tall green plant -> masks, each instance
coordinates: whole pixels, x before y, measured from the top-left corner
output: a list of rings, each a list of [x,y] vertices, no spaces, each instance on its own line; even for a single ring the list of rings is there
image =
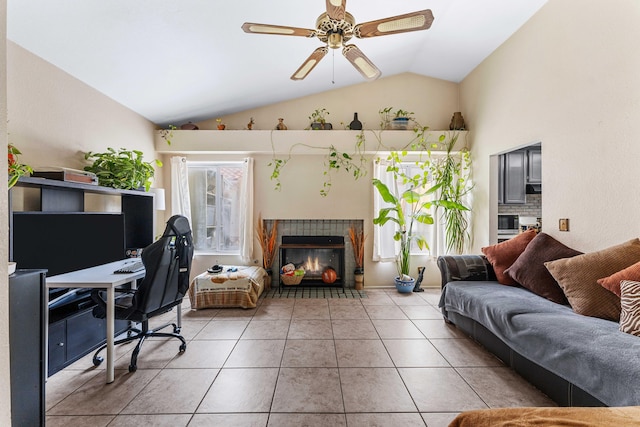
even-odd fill
[[[453,150],[459,138],[459,133],[455,132],[441,135],[436,146],[446,154],[439,156],[432,156],[430,151],[430,168],[433,179],[434,185],[438,186],[440,203],[438,207],[443,209],[442,216],[444,224],[446,248],[448,252],[462,253],[470,239],[468,215],[467,197],[472,188],[470,173],[471,173],[471,160],[469,151],[465,148],[456,154]],[[465,209],[458,209],[459,205]]]

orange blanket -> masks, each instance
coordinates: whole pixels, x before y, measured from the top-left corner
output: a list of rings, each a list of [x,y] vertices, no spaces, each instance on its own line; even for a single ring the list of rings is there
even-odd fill
[[[448,427],[537,427],[541,426],[566,427],[634,427],[640,426],[640,405],[630,407],[590,408],[577,407],[539,408],[526,407],[522,408],[503,408],[469,411],[461,413],[450,423]]]

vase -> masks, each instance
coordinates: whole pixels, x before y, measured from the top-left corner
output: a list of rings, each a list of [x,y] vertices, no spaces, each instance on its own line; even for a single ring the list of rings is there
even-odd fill
[[[415,283],[415,279],[411,277],[411,280],[402,280],[398,275],[395,279],[395,284],[396,288],[399,293],[409,293],[413,291]]]
[[[364,269],[362,268],[357,268],[354,270],[355,290],[361,291],[359,290],[363,290],[364,286]]]
[[[354,130],[361,130],[363,126],[361,122],[358,119],[358,113],[356,112],[355,111],[353,121],[350,123],[349,128],[349,129]]]
[[[311,129],[314,130],[332,130],[332,124],[327,122],[323,123],[319,122],[313,122],[311,125]]]
[[[450,130],[465,130],[465,126],[464,119],[461,113],[462,112],[454,112],[451,121],[450,126]]]

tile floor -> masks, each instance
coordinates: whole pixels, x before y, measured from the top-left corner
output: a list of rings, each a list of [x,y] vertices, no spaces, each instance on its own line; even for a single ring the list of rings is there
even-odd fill
[[[47,386],[47,426],[243,426],[446,426],[459,411],[481,408],[515,406],[556,406],[553,402],[456,329],[444,323],[437,307],[440,292],[432,288],[423,293],[400,294],[390,290],[366,290],[367,298],[303,298],[261,298],[256,309],[216,309],[190,310],[188,298],[184,301],[182,333],[188,341],[187,351],[180,356],[177,340],[154,339],[146,341],[139,356],[137,373],[127,371],[132,343],[117,348],[116,381],[106,385],[103,366],[94,368],[89,355],[48,379]]]

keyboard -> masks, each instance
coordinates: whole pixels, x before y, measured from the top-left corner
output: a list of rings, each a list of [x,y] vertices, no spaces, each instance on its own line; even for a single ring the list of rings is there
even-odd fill
[[[121,268],[117,270],[114,271],[114,274],[127,274],[134,273],[145,269],[144,265],[142,261],[135,261],[125,265]]]

